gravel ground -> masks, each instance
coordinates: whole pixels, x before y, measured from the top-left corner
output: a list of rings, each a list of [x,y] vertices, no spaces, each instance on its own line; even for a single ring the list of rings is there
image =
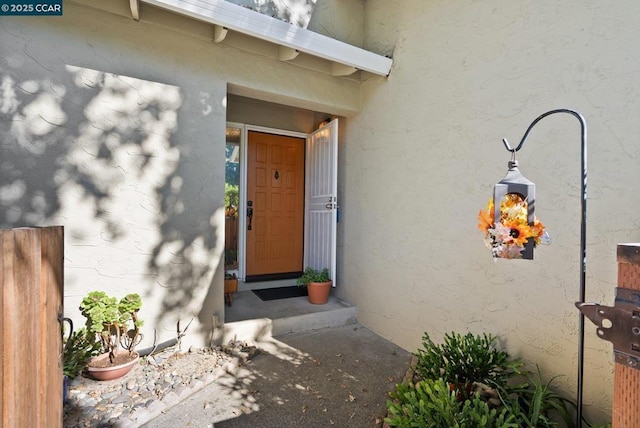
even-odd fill
[[[206,386],[224,374],[226,365],[241,363],[251,358],[258,352],[256,348],[241,342],[233,342],[227,345],[213,349],[201,349],[191,352],[179,353],[173,348],[166,349],[159,353],[141,358],[139,364],[123,377],[112,381],[96,381],[80,375],[71,381],[68,399],[64,405],[64,427],[114,427],[123,428],[138,427]]]

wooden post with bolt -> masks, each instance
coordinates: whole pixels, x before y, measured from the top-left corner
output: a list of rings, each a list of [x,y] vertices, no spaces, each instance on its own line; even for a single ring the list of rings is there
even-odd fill
[[[631,367],[616,362],[614,376],[614,395],[612,420],[614,428],[640,427],[640,385],[640,369]],[[617,249],[618,275],[618,287],[640,291],[640,244],[618,244]]]

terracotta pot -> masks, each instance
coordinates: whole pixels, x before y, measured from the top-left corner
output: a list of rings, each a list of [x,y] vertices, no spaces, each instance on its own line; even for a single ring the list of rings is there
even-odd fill
[[[225,279],[224,282],[224,292],[227,293],[233,293],[237,292],[238,284],[238,279]]]
[[[233,293],[237,293],[238,283],[238,278],[233,278],[231,279],[224,279],[224,293],[225,303],[229,306],[231,306],[233,301]]]
[[[137,363],[139,359],[139,354],[135,351],[131,356],[131,360],[121,364],[110,366],[100,367],[106,365],[109,358],[109,354],[105,353],[97,356],[90,360],[87,366],[87,371],[92,378],[102,381],[116,379],[121,377],[128,373]],[[128,351],[122,349],[118,354],[129,355]]]
[[[312,282],[307,285],[308,297],[308,301],[313,304],[326,304],[331,290],[332,281],[328,281],[326,282]]]

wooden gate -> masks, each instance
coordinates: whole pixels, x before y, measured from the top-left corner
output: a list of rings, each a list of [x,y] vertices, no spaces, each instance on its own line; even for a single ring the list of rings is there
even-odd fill
[[[64,249],[63,226],[0,230],[0,307],[1,311],[0,342],[0,426],[7,428],[38,427],[62,427],[62,340],[59,319],[62,315],[63,295],[63,255]]]

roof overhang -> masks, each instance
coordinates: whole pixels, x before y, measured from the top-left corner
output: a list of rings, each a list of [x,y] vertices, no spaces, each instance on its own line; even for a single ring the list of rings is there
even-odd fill
[[[146,3],[185,16],[212,24],[216,27],[216,37],[223,40],[227,30],[231,30],[279,45],[281,49],[281,59],[295,57],[295,52],[301,52],[321,58],[332,62],[332,75],[348,75],[360,69],[381,76],[388,76],[393,62],[392,59],[308,30],[293,25],[223,0],[138,0]],[[136,0],[130,0],[132,16],[136,19],[139,13]]]

